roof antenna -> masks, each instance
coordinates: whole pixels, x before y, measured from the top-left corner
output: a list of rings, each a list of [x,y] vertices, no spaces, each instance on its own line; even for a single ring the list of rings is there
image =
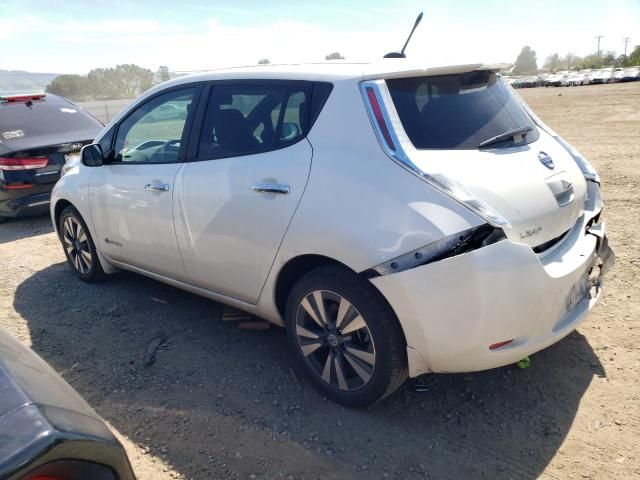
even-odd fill
[[[383,58],[407,58],[404,52],[414,32],[421,21],[423,16],[423,12],[421,12],[417,17],[413,27],[401,51],[399,52],[392,52],[385,54]]]

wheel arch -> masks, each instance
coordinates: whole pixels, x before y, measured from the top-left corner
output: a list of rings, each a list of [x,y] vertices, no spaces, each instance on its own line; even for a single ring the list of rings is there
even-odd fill
[[[64,199],[59,199],[56,203],[54,207],[54,213],[53,217],[54,223],[54,227],[60,237],[59,226],[60,220],[63,210],[68,207],[71,206],[75,208],[73,204],[69,201],[63,198]]]
[[[295,283],[307,273],[315,269],[326,266],[334,265],[345,269],[359,276],[368,282],[369,278],[363,273],[356,272],[347,265],[333,258],[324,255],[316,254],[304,254],[292,258],[287,261],[280,270],[277,275],[274,291],[274,300],[276,308],[281,318],[285,319],[286,306],[289,294]],[[408,345],[404,330],[401,323],[397,318],[395,310],[380,290],[371,282],[372,287],[376,290],[382,299],[389,307],[394,314],[400,328],[405,345]]]
[[[353,272],[352,268],[337,260],[327,256],[316,254],[304,254],[289,259],[278,272],[274,290],[274,301],[279,314],[284,320],[287,301],[289,294],[295,283],[307,273],[313,270],[324,266],[333,265],[339,266]]]

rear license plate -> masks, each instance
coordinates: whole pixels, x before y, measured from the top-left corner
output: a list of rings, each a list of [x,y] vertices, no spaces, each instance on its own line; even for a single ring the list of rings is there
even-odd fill
[[[586,274],[581,277],[579,281],[574,284],[568,294],[565,301],[565,312],[568,312],[574,309],[580,302],[586,298],[589,292],[589,278]]]

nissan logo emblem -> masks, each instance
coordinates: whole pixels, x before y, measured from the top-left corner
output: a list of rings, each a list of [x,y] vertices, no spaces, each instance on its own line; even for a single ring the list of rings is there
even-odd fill
[[[551,170],[553,170],[555,165],[554,164],[553,160],[549,155],[542,151],[541,150],[538,154],[538,158],[541,163],[546,167]]]

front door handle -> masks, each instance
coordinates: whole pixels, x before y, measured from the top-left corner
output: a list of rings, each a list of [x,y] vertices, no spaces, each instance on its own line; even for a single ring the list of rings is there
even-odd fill
[[[289,185],[279,184],[258,184],[251,187],[253,191],[261,193],[267,193],[286,194],[290,193],[290,189]]]
[[[169,191],[169,186],[170,185],[161,183],[159,184],[150,184],[152,183],[145,185],[145,189],[149,191],[158,192],[164,192]]]

